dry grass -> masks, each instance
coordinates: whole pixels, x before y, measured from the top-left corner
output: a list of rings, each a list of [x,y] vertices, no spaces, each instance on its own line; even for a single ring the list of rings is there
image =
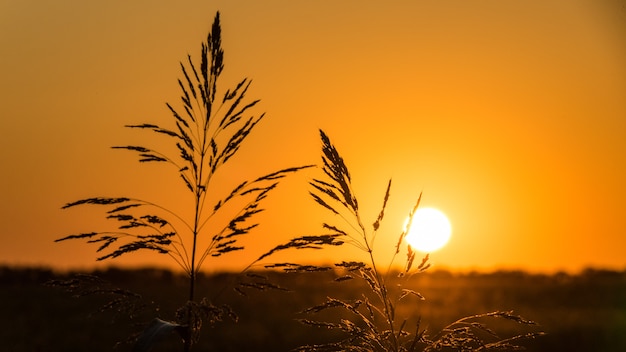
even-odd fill
[[[421,326],[421,318],[412,321],[397,314],[398,309],[405,303],[414,305],[425,299],[419,291],[404,287],[414,275],[418,275],[429,268],[427,255],[415,266],[416,252],[407,244],[404,270],[395,278],[390,277],[393,262],[405,246],[406,229],[410,228],[412,218],[420,203],[421,195],[409,213],[409,223],[399,235],[392,259],[385,270],[381,270],[375,254],[374,243],[390,197],[392,181],[388,182],[381,209],[371,226],[365,226],[351,181],[351,175],[343,159],[326,134],[320,130],[322,145],[322,161],[325,178],[314,179],[310,184],[313,188],[311,195],[315,202],[339,218],[338,223],[324,223],[323,228],[327,233],[322,235],[296,239],[276,249],[322,248],[326,246],[351,245],[363,251],[365,260],[347,259],[334,265],[340,273],[335,280],[340,283],[356,279],[364,281],[367,290],[358,297],[348,300],[329,297],[326,301],[307,309],[303,313],[314,315],[330,310],[342,310],[346,314],[334,321],[303,319],[299,320],[304,324],[318,328],[338,330],[344,336],[335,342],[301,346],[297,351],[421,351],[448,350],[461,351],[502,350],[514,350],[520,347],[514,343],[518,340],[540,336],[542,332],[533,332],[503,338],[481,321],[487,318],[505,319],[524,325],[535,325],[535,323],[506,311],[498,311],[469,316],[453,322],[434,335]],[[303,271],[329,270],[329,267],[303,266]],[[284,266],[288,270],[300,269],[296,263]]]
[[[167,255],[185,271],[189,279],[188,301],[179,311],[174,321],[154,320],[145,333],[154,336],[156,332],[169,332],[171,326],[184,326],[185,351],[199,338],[199,332],[203,322],[213,322],[233,313],[226,308],[217,307],[206,300],[196,300],[196,278],[208,258],[217,257],[245,248],[237,241],[256,227],[255,215],[263,211],[262,204],[283,177],[310,166],[289,167],[240,183],[226,194],[214,186],[214,179],[237,153],[244,142],[265,115],[252,112],[260,100],[247,101],[246,95],[251,83],[246,77],[225,92],[218,92],[218,82],[224,67],[224,52],[221,45],[220,16],[217,12],[208,37],[201,47],[201,60],[199,66],[188,56],[187,62],[181,64],[183,79],[177,80],[181,90],[181,108],[166,104],[172,116],[172,125],[166,127],[148,123],[130,125],[126,127],[151,132],[165,139],[176,152],[168,154],[157,149],[136,145],[116,146],[112,148],[127,150],[138,154],[140,163],[160,163],[169,165],[168,171],[176,173],[181,182],[180,193],[191,193],[192,216],[187,217],[168,206],[130,197],[92,197],[68,203],[63,208],[91,205],[106,207],[105,217],[117,223],[117,227],[109,230],[84,232],[60,238],[56,241],[80,240],[99,245],[95,252],[102,253],[97,259],[104,260],[147,250]],[[137,350],[146,350],[150,347],[142,338]],[[223,217],[222,212],[231,219],[224,223],[212,220]]]

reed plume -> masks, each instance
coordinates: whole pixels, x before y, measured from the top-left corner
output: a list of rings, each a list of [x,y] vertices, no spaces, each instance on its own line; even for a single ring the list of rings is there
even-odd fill
[[[181,91],[181,107],[165,104],[172,117],[171,126],[163,126],[150,123],[133,124],[125,126],[131,129],[151,132],[165,139],[176,153],[167,153],[154,148],[133,144],[112,147],[136,153],[141,163],[159,163],[169,166],[169,171],[177,173],[181,184],[180,191],[192,195],[190,205],[192,216],[186,219],[181,210],[144,200],[130,197],[92,197],[68,203],[62,209],[91,205],[105,207],[105,218],[117,222],[117,227],[111,230],[79,233],[60,238],[55,241],[82,240],[97,245],[98,260],[111,259],[145,250],[167,255],[189,276],[189,289],[188,302],[180,312],[177,322],[153,322],[152,329],[167,331],[166,327],[185,325],[185,351],[196,341],[203,321],[212,321],[233,312],[210,305],[205,301],[197,301],[195,291],[197,276],[208,258],[221,256],[245,248],[238,240],[258,226],[255,216],[263,211],[262,203],[278,185],[281,179],[309,166],[288,167],[254,178],[242,181],[221,199],[213,181],[238,152],[255,128],[264,118],[266,114],[254,112],[260,100],[248,100],[246,96],[252,81],[245,77],[232,88],[220,93],[218,83],[224,68],[224,52],[222,48],[220,16],[217,12],[206,41],[202,43],[199,66],[188,54],[186,62],[180,63],[183,78],[177,80]],[[210,220],[227,211],[231,219],[222,227],[211,226]],[[208,244],[200,249],[199,245],[201,237]]]

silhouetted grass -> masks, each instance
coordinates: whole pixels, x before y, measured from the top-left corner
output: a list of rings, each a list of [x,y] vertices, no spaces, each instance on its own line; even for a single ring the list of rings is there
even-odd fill
[[[128,145],[112,147],[138,153],[140,163],[165,163],[182,183],[178,189],[168,188],[167,193],[179,192],[190,200],[187,208],[177,204],[176,210],[170,206],[131,197],[92,197],[71,202],[65,205],[63,209],[89,205],[105,207],[105,217],[118,225],[111,229],[85,232],[61,237],[56,241],[81,240],[98,245],[96,252],[101,253],[97,260],[111,259],[141,251],[151,251],[169,256],[188,276],[188,295],[182,306],[167,320],[155,318],[137,339],[135,351],[148,351],[159,337],[173,331],[179,332],[184,341],[184,348],[187,352],[198,339],[203,323],[213,323],[228,318],[236,320],[234,312],[227,305],[217,305],[206,298],[198,299],[196,294],[197,278],[207,258],[216,257],[245,249],[238,240],[256,227],[255,216],[263,210],[262,203],[284,177],[309,166],[289,167],[241,182],[228,193],[215,184],[214,179],[237,153],[250,134],[266,114],[252,113],[259,100],[247,101],[246,97],[251,81],[245,77],[233,88],[219,92],[218,82],[224,68],[224,52],[221,45],[221,31],[219,11],[215,17],[207,39],[202,45],[199,66],[189,55],[187,62],[180,64],[184,79],[177,80],[181,90],[181,106],[176,108],[167,103],[172,119],[170,126],[162,126],[150,123],[133,124],[125,127],[151,132],[165,139],[173,153],[139,145]],[[119,310],[122,305],[132,305],[133,294],[120,289],[104,287],[96,278],[82,277],[69,282],[54,282],[82,295],[101,294],[117,295],[110,307]],[[256,288],[271,288],[271,284],[255,281]],[[191,216],[185,216],[188,209],[192,209]]]
[[[420,275],[429,268],[427,253],[420,261],[416,261],[416,253],[406,241],[406,236],[420,203],[421,194],[408,214],[408,222],[397,238],[395,248],[376,248],[375,241],[380,229],[390,197],[392,181],[388,182],[379,214],[368,227],[362,217],[358,199],[352,186],[352,177],[345,162],[326,134],[320,130],[322,145],[322,168],[324,177],[313,179],[310,183],[313,189],[310,193],[314,201],[333,215],[333,222],[325,222],[321,225],[325,233],[321,235],[300,237],[276,248],[277,250],[310,248],[319,249],[329,246],[352,245],[362,252],[362,258],[342,258],[333,267],[342,273],[333,280],[346,283],[356,278],[365,285],[357,296],[345,299],[329,296],[323,301],[302,311],[319,318],[312,320],[308,318],[299,319],[303,324],[322,329],[329,329],[339,331],[339,337],[334,341],[300,346],[296,351],[434,351],[449,350],[453,351],[518,350],[520,340],[538,337],[544,334],[535,330],[520,334],[504,335],[491,328],[486,321],[492,318],[502,319],[525,326],[536,326],[535,322],[508,311],[499,310],[456,318],[439,330],[424,329],[422,316],[411,313],[426,298],[419,290],[408,287],[414,277]],[[301,266],[289,263],[282,269],[309,272],[331,269],[327,267]],[[376,255],[382,250],[392,250],[393,257],[383,270]],[[405,254],[404,270],[395,274],[388,269],[394,267],[394,260],[401,254]],[[343,312],[333,320],[320,314],[330,310]]]

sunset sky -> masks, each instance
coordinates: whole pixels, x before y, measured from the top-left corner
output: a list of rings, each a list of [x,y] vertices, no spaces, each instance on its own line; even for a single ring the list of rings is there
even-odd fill
[[[325,130],[350,168],[366,224],[371,224],[380,210],[388,179],[393,180],[386,221],[377,240],[382,261],[387,260],[407,214],[422,191],[422,205],[437,208],[448,215],[454,232],[448,245],[430,256],[435,267],[465,270],[520,269],[545,272],[581,270],[587,266],[626,270],[626,2],[618,0],[352,1],[164,1],[0,0],[0,160],[2,167],[0,178],[0,264],[56,266],[62,268],[86,268],[96,264],[95,246],[77,242],[53,243],[54,239],[74,233],[100,230],[107,225],[97,208],[60,210],[64,203],[91,196],[132,196],[185,207],[186,194],[175,174],[169,174],[159,165],[139,165],[134,154],[109,148],[114,145],[143,144],[154,146],[160,139],[122,126],[146,122],[167,124],[171,117],[164,103],[179,104],[180,62],[189,54],[196,59],[217,10],[221,13],[226,68],[220,85],[225,91],[246,76],[253,80],[248,97],[262,99],[256,111],[268,113],[223,177],[235,183],[286,167],[317,163],[321,160],[319,129]],[[308,182],[320,173],[309,169],[286,180],[268,200],[260,225],[246,240],[247,250],[209,263],[208,270],[243,267],[254,257],[293,236],[322,233],[321,223],[337,221],[310,200]],[[357,258],[363,254],[348,247],[336,251],[287,253],[276,260],[327,262]],[[102,264],[172,266],[167,256],[143,254]]]

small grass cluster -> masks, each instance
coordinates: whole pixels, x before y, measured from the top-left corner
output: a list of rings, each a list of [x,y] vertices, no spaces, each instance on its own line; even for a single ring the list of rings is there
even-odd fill
[[[340,224],[323,223],[322,228],[330,233],[321,236],[325,242],[319,241],[315,245],[352,245],[364,252],[365,260],[345,260],[334,265],[342,273],[334,281],[343,282],[355,279],[363,280],[369,290],[353,300],[344,300],[330,297],[324,302],[307,309],[303,313],[314,315],[327,310],[341,310],[348,314],[338,321],[300,319],[302,323],[318,328],[333,329],[342,332],[344,337],[337,341],[323,344],[302,346],[296,351],[390,351],[399,352],[452,350],[456,351],[513,350],[521,348],[513,342],[521,339],[539,337],[543,332],[535,332],[503,338],[481,321],[484,318],[500,318],[526,325],[537,325],[533,322],[505,310],[475,315],[459,319],[433,335],[421,326],[421,319],[410,322],[408,318],[401,318],[396,312],[400,304],[413,299],[412,305],[425,299],[420,292],[405,288],[403,284],[414,275],[422,273],[429,268],[429,255],[425,255],[416,266],[415,261],[417,252],[407,243],[404,270],[396,274],[399,278],[391,278],[394,272],[391,268],[406,242],[405,238],[421,199],[421,193],[408,215],[408,223],[398,237],[391,261],[383,272],[380,268],[375,253],[375,242],[390,196],[392,181],[388,182],[379,214],[370,227],[364,225],[348,168],[343,159],[326,134],[320,130],[322,145],[322,161],[325,178],[314,179],[310,184],[313,188],[310,194],[317,203],[341,220]],[[316,271],[308,267],[306,271]],[[394,285],[387,284],[393,281]]]

